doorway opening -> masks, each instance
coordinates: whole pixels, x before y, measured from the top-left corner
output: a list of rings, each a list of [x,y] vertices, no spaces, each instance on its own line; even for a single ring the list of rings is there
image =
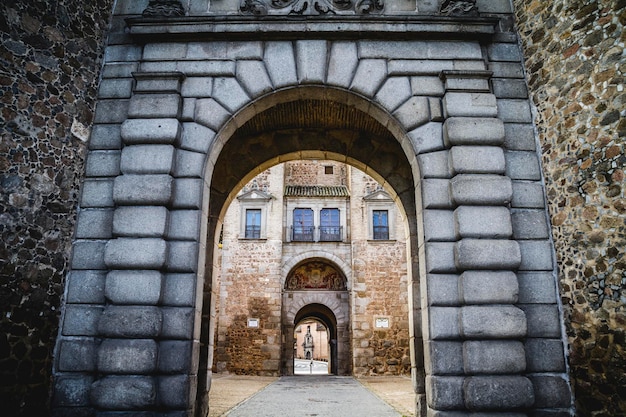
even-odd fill
[[[294,375],[328,375],[330,371],[330,340],[329,329],[321,322],[314,319],[306,319],[296,325],[294,336]]]
[[[293,344],[293,375],[337,375],[338,367],[337,353],[338,349],[337,332],[337,321],[334,313],[327,307],[321,304],[314,303],[305,306],[297,313],[294,321]]]

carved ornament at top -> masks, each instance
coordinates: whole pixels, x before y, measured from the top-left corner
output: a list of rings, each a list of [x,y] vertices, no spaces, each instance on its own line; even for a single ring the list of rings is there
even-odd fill
[[[381,14],[384,8],[384,0],[241,0],[240,11],[245,14],[261,15],[274,14],[315,15],[342,14]]]
[[[476,0],[444,0],[441,6],[440,11],[441,15],[452,16],[478,16],[478,8],[476,4]]]
[[[148,5],[142,13],[142,17],[171,17],[184,16],[185,12],[184,8],[179,0],[150,0]]]

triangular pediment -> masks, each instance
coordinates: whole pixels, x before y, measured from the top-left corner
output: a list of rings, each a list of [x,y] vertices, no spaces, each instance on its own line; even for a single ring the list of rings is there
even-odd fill
[[[377,190],[367,195],[363,198],[363,200],[368,201],[375,201],[392,202],[393,200],[389,194],[383,190]]]
[[[238,200],[243,201],[266,201],[266,202],[272,199],[273,198],[271,194],[264,192],[260,190],[251,190],[237,197]]]

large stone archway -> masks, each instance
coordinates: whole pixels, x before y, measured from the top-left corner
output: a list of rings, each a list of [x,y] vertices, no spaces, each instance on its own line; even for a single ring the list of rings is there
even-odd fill
[[[495,36],[496,18],[405,18],[402,34],[363,19],[341,21],[342,31],[330,31],[323,21],[293,20],[296,29],[270,19],[260,32],[258,21],[237,27],[237,40],[224,40],[224,22],[200,15],[187,19],[136,18],[127,22],[131,39],[121,36],[109,51],[88,161],[55,366],[55,413],[66,416],[113,411],[201,416],[206,410],[212,352],[214,241],[225,208],[245,182],[263,169],[285,160],[307,158],[335,159],[356,166],[381,182],[403,210],[407,225],[412,372],[419,412],[435,414],[481,412],[519,413],[566,412],[570,404],[558,305],[553,276],[554,267],[541,178],[527,103],[501,86],[517,77],[505,64],[516,60],[504,36]]]

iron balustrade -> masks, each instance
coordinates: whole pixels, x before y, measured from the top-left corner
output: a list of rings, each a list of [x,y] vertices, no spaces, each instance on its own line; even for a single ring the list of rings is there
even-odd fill
[[[261,235],[261,226],[259,225],[247,225],[245,229],[245,238],[254,239],[259,239]]]
[[[387,226],[373,226],[373,239],[376,240],[389,240],[389,227]]]
[[[319,226],[319,241],[342,241],[342,226]]]
[[[292,230],[291,239],[293,241],[297,241],[314,242],[314,237],[315,227],[311,226],[292,226]]]

